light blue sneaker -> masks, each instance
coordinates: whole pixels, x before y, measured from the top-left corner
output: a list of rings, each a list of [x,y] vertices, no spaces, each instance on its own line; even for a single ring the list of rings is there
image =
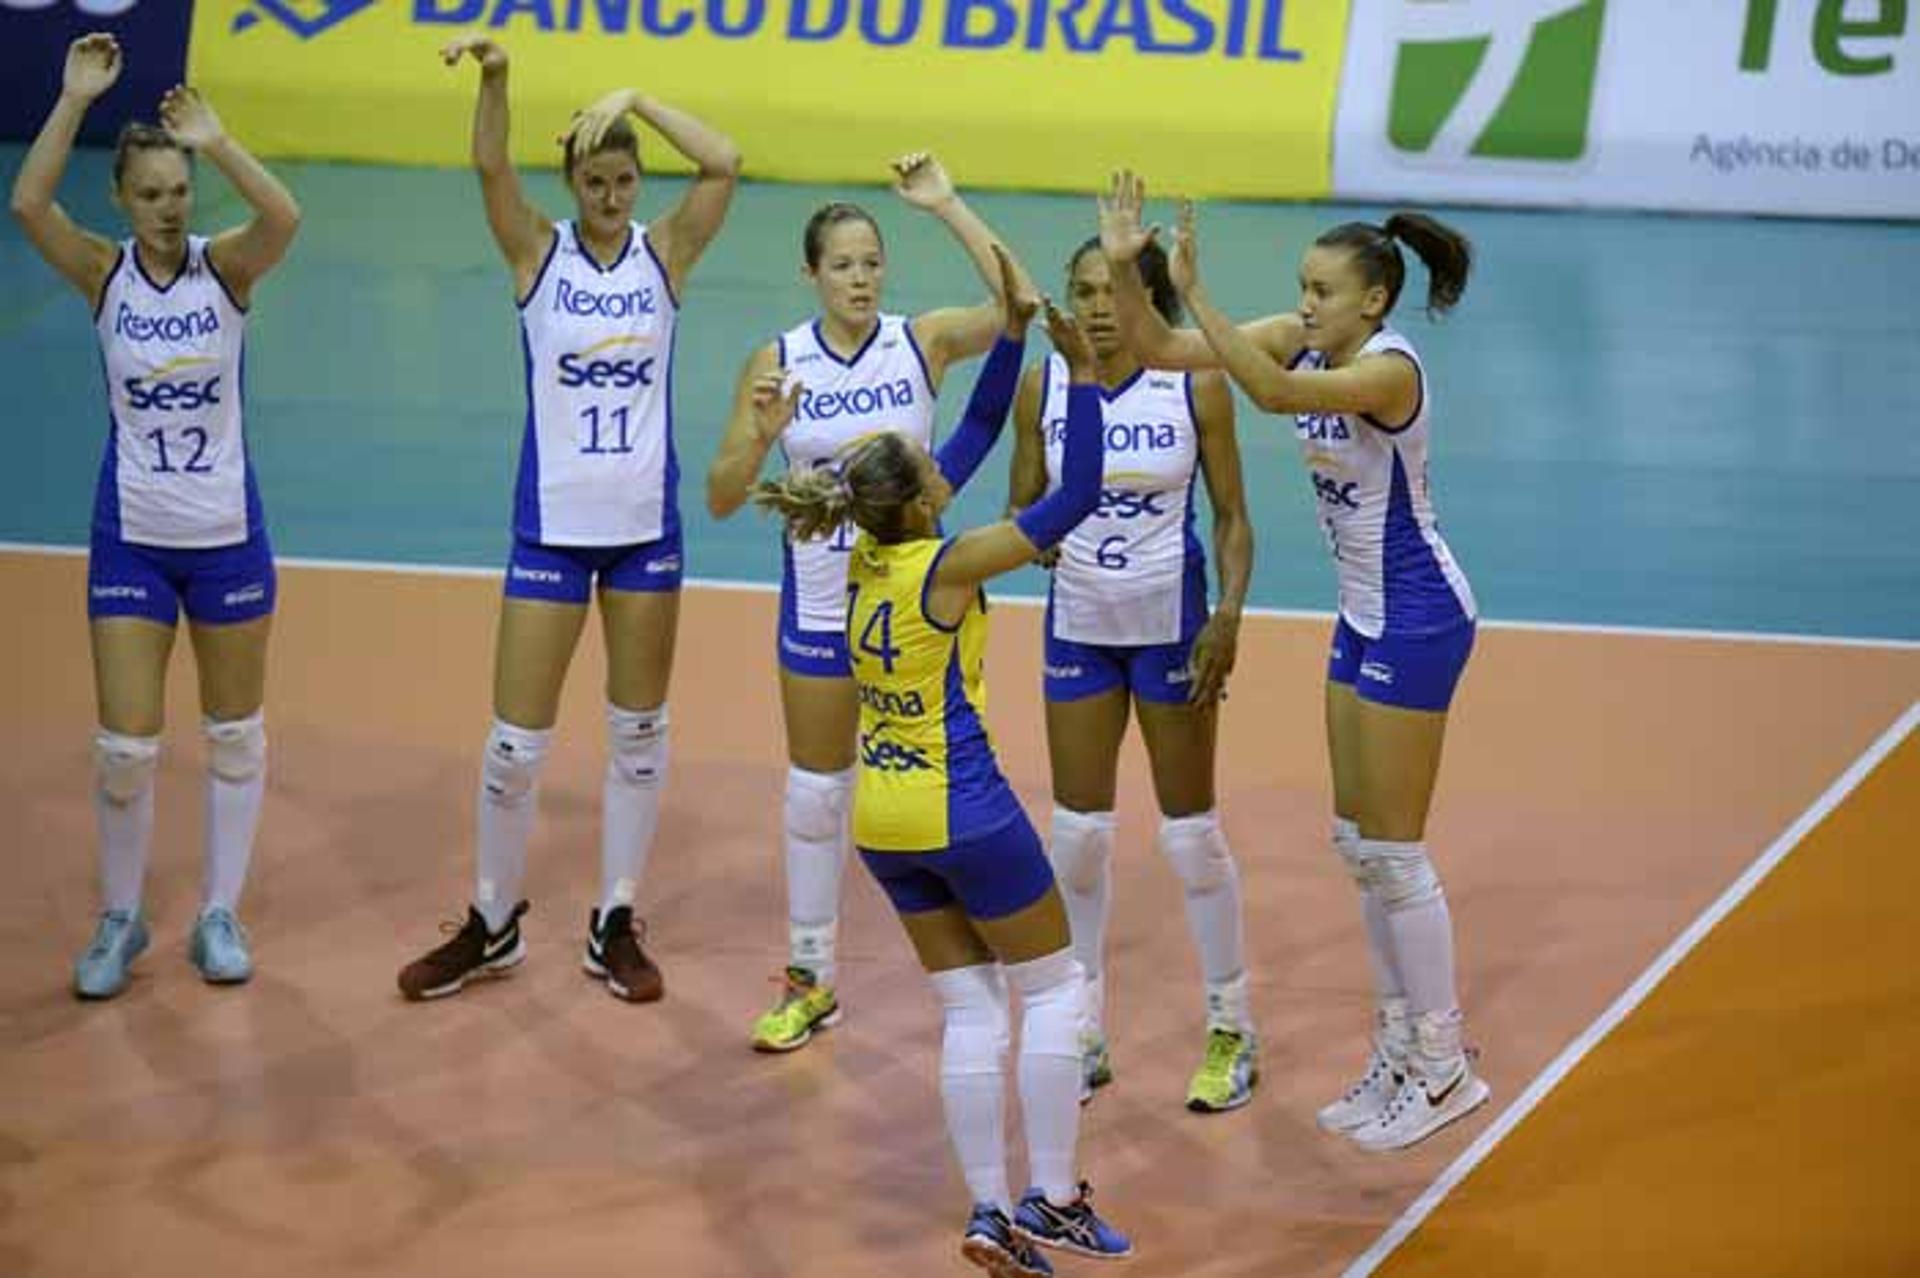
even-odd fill
[[[1087,1182],[1081,1181],[1074,1201],[1062,1207],[1049,1202],[1039,1188],[1030,1188],[1018,1204],[1013,1222],[1016,1233],[1039,1245],[1097,1259],[1121,1259],[1132,1255],[1133,1248],[1129,1238],[1095,1213],[1090,1202],[1092,1191]]]
[[[190,945],[190,957],[206,982],[217,984],[235,984],[249,981],[253,969],[245,932],[231,911],[224,907],[211,907],[202,912],[194,928]]]
[[[105,999],[114,997],[124,990],[129,982],[129,966],[148,946],[149,937],[144,922],[135,911],[109,911],[102,914],[91,942],[75,965],[74,989],[77,996],[87,999]]]

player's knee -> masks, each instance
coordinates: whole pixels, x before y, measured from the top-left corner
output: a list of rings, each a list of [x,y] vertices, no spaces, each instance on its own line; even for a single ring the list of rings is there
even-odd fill
[[[1050,835],[1049,857],[1056,877],[1065,891],[1083,895],[1095,891],[1108,871],[1111,856],[1115,818],[1112,812],[1083,812],[1056,805],[1053,811]]]
[[[534,793],[547,753],[551,737],[551,730],[530,730],[496,719],[486,744],[482,770],[483,793],[489,802],[502,807],[518,807]]]
[[[97,784],[102,794],[112,803],[124,805],[140,797],[151,785],[159,752],[159,737],[129,737],[103,728],[96,731],[93,741],[93,757]]]
[[[1419,843],[1360,840],[1359,855],[1365,868],[1365,884],[1388,911],[1408,909],[1441,898],[1441,884],[1424,845]]]
[[[1162,819],[1158,842],[1160,850],[1179,876],[1190,896],[1218,891],[1234,882],[1237,875],[1236,866],[1215,812],[1211,811],[1195,815]]]
[[[1079,1057],[1079,1037],[1085,1010],[1085,975],[1070,946],[1039,958],[1004,966],[1009,982],[1020,995],[1023,1005],[1022,1052],[1027,1054]]]
[[[1331,837],[1332,847],[1355,882],[1363,889],[1369,888],[1370,882],[1366,864],[1360,853],[1360,837],[1357,823],[1344,817],[1336,817]]]
[[[787,779],[785,813],[787,828],[792,835],[803,840],[821,841],[838,839],[843,828],[853,785],[852,770],[834,773],[821,773],[790,766]]]
[[[620,783],[640,789],[657,789],[663,781],[668,757],[668,712],[664,705],[646,710],[631,710],[609,703],[607,710],[609,741],[609,775]]]
[[[980,964],[933,973],[931,979],[942,1001],[945,1039],[942,1056],[943,1075],[1001,1074],[1011,1038],[1007,988],[999,967],[993,964]]]
[[[206,720],[203,725],[209,769],[214,776],[231,783],[243,783],[259,777],[264,771],[266,760],[266,737],[262,712],[256,711],[253,715],[234,720]]]

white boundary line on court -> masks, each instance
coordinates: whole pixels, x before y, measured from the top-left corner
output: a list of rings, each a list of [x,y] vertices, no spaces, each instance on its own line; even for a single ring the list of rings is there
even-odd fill
[[[1808,645],[1920,652],[1920,640],[1802,633],[1652,627],[1482,618],[1481,628],[1487,630],[1577,635],[1789,645]],[[502,568],[452,565],[276,556],[276,564],[293,568],[463,578],[498,578]],[[773,593],[779,587],[769,582],[690,577],[683,584],[696,589],[750,593]],[[79,557],[88,553],[85,546],[0,541],[0,553]],[[1244,609],[1245,615],[1280,619],[1331,622],[1332,611],[1251,606]],[[998,595],[995,602],[1026,608],[1044,605],[1042,598],[1023,595]]]
[[[1344,1271],[1342,1278],[1367,1278],[1412,1234],[1441,1203],[1550,1092],[1670,974],[1672,970],[1786,858],[1920,723],[1920,701],[1915,701],[1825,790],[1603,1013],[1574,1039],[1452,1164],[1448,1166],[1360,1257]]]

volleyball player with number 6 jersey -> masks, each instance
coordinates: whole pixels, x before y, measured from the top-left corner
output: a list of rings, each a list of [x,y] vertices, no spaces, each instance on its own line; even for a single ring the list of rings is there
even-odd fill
[[[935,309],[910,318],[879,309],[888,262],[877,224],[865,210],[847,203],[826,204],[807,221],[802,244],[806,273],[819,295],[821,314],[754,352],[741,376],[729,423],[708,477],[708,505],[717,517],[727,517],[745,503],[769,452],[778,443],[789,473],[838,469],[852,452],[880,432],[896,432],[925,448],[932,444],[935,396],[950,365],[988,350],[1003,322],[1002,307],[1009,290],[1030,291],[1023,269],[1002,251],[997,261],[992,232],[970,209],[935,156],[916,152],[892,163],[895,190],[905,201],[938,217],[966,250],[993,299],[975,306]],[[857,707],[844,636],[850,528],[827,538],[784,538],[777,659],[789,761],[783,808],[790,951],[776,1005],[756,1019],[749,1041],[758,1051],[783,1052],[798,1049],[842,1015],[837,992],[837,923],[852,790]],[[769,375],[799,387],[796,414],[777,439],[760,433],[753,405],[757,388]],[[1004,344],[988,360],[1010,360],[1009,388],[1017,374],[1019,353]],[[986,370],[982,386],[997,379]]]
[[[197,669],[207,762],[202,903],[189,946],[190,957],[208,983],[244,983],[254,971],[248,939],[236,918],[264,796],[266,744],[263,716],[266,650],[278,583],[245,438],[244,344],[253,287],[277,265],[295,236],[301,213],[289,191],[234,140],[197,90],[176,86],[161,101],[161,128],[131,123],[122,131],[113,160],[113,199],[127,216],[131,234],[118,244],[75,224],[54,198],[84,113],[119,77],[124,55],[113,36],[96,32],[69,46],[60,97],[23,161],[12,190],[11,211],[44,259],[91,303],[108,386],[109,428],[95,505],[88,568],[88,607],[99,717],[93,743],[94,805],[99,833],[102,912],[92,942],[75,966],[74,989],[83,998],[110,998],[127,988],[130,964],[149,944],[142,903],[154,812],[154,779],[164,715],[166,670],[181,610],[187,615]],[[249,222],[209,238],[190,233],[193,153],[211,160],[254,213]]]
[[[1181,367],[1223,367],[1264,411],[1291,414],[1337,573],[1340,600],[1326,680],[1326,726],[1334,793],[1334,847],[1360,890],[1377,1000],[1372,1054],[1359,1080],[1317,1114],[1320,1124],[1375,1152],[1409,1146],[1477,1108],[1490,1094],[1464,1047],[1450,910],[1424,838],[1452,698],[1473,646],[1477,611],[1472,593],[1438,526],[1427,478],[1434,403],[1425,367],[1411,341],[1387,323],[1405,281],[1404,242],[1429,269],[1428,313],[1450,310],[1463,292],[1471,264],[1471,246],[1457,231],[1423,214],[1398,212],[1381,225],[1349,222],[1322,233],[1300,260],[1298,309],[1237,326],[1214,305],[1200,279],[1193,209],[1184,203],[1170,273],[1199,329],[1173,330],[1147,306],[1132,262],[1155,232],[1141,227],[1143,185],[1123,172],[1101,206],[1102,247],[1115,265],[1122,326],[1144,361]]]
[[[1112,273],[1095,238],[1080,245],[1068,263],[1068,302],[1096,351],[1106,441],[1102,500],[1093,515],[1066,537],[1053,567],[1046,622],[1044,687],[1054,800],[1049,850],[1070,917],[1077,955],[1088,976],[1088,1016],[1083,1038],[1083,1096],[1114,1077],[1105,1029],[1105,935],[1109,916],[1118,755],[1131,713],[1137,713],[1161,813],[1157,845],[1179,878],[1204,985],[1206,1046],[1185,1098],[1188,1108],[1205,1113],[1234,1109],[1249,1101],[1259,1073],[1245,962],[1239,872],[1214,807],[1214,763],[1220,698],[1235,659],[1240,613],[1251,574],[1253,542],[1244,499],[1231,393],[1220,372],[1146,368],[1123,344],[1115,321]],[[1023,508],[1061,480],[1067,388],[1066,364],[1057,354],[1025,378],[1017,404],[1011,502]],[[1205,478],[1220,561],[1220,600],[1209,614],[1205,555],[1195,530],[1195,477]],[[1147,246],[1139,268],[1164,319],[1178,321],[1179,307],[1160,249]]]
[[[476,885],[466,921],[448,941],[401,970],[398,985],[409,999],[453,995],[471,978],[508,971],[526,955],[519,925],[527,846],[563,682],[596,586],[606,644],[608,763],[604,780],[600,893],[589,916],[583,968],[617,997],[638,1003],[663,996],[662,974],[641,946],[633,910],[657,827],[668,756],[668,691],[683,568],[672,414],[674,342],[686,280],[725,218],[741,161],[733,143],[707,125],[636,90],[617,89],[577,116],[563,140],[564,172],[576,205],[575,217],[554,222],[528,204],[508,155],[507,52],[485,36],[467,36],[441,51],[449,67],[470,56],[482,72],[473,125],[473,157],[492,234],[511,271],[521,322],[528,404],[514,499],[513,536],[495,653],[493,722],[484,751],[477,814]],[[641,180],[638,139],[627,116],[642,118],[697,168],[685,192],[664,216],[646,225],[632,220]]]
[[[1054,545],[1099,504],[1101,431],[1091,349],[1077,325],[1048,305],[1048,327],[1070,370],[1063,481],[1058,490],[1009,520],[947,538],[938,529],[941,513],[983,460],[1004,417],[1017,366],[989,361],[982,378],[1005,377],[1003,389],[977,388],[967,415],[936,457],[899,433],[881,432],[854,450],[841,469],[800,470],[760,485],[753,500],[783,517],[803,541],[853,522],[860,530],[849,559],[846,639],[860,709],[853,837],[865,863],[890,897],[944,1007],[940,1079],[948,1130],[974,1205],[960,1245],[964,1257],[1000,1278],[1033,1278],[1053,1272],[1039,1245],[1110,1259],[1130,1255],[1131,1242],[1095,1213],[1076,1170],[1080,1025],[1085,985],[1046,854],[995,759],[984,723],[985,583]],[[1007,1179],[1003,1114],[1004,1075],[1010,1032],[1007,985],[1020,992],[1023,1008],[1017,1075],[1033,1186],[1014,1204]],[[777,437],[798,404],[773,375],[754,386],[752,402],[764,436]],[[1008,344],[1018,346],[1034,303],[1018,294],[1008,298]],[[981,415],[982,402],[998,402],[995,415]]]

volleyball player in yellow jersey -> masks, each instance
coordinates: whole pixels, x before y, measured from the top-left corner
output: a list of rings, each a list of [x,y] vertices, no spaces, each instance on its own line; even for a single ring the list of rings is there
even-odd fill
[[[1048,328],[1070,371],[1062,486],[1012,520],[943,538],[938,517],[985,456],[1004,419],[968,416],[935,457],[899,434],[883,433],[851,455],[841,474],[804,472],[758,486],[754,501],[783,515],[794,537],[815,537],[851,522],[860,529],[850,563],[847,638],[860,707],[853,835],[864,861],[891,898],[944,1006],[941,1086],[949,1133],[975,1205],[962,1242],[962,1254],[999,1278],[1033,1278],[1053,1272],[1035,1243],[1102,1258],[1131,1255],[1130,1241],[1095,1214],[1075,1171],[1083,974],[1071,948],[1065,911],[1041,842],[996,763],[984,724],[985,583],[1055,545],[1097,506],[1102,468],[1100,399],[1092,349],[1078,326],[1048,305]],[[1019,990],[1024,1005],[1017,1073],[1033,1184],[1014,1210],[1006,1174],[1002,1104],[1010,1025],[1007,985]],[[771,375],[755,387],[755,406],[769,432],[781,430],[799,396]],[[1008,299],[1008,340],[1021,341],[1034,303]]]

